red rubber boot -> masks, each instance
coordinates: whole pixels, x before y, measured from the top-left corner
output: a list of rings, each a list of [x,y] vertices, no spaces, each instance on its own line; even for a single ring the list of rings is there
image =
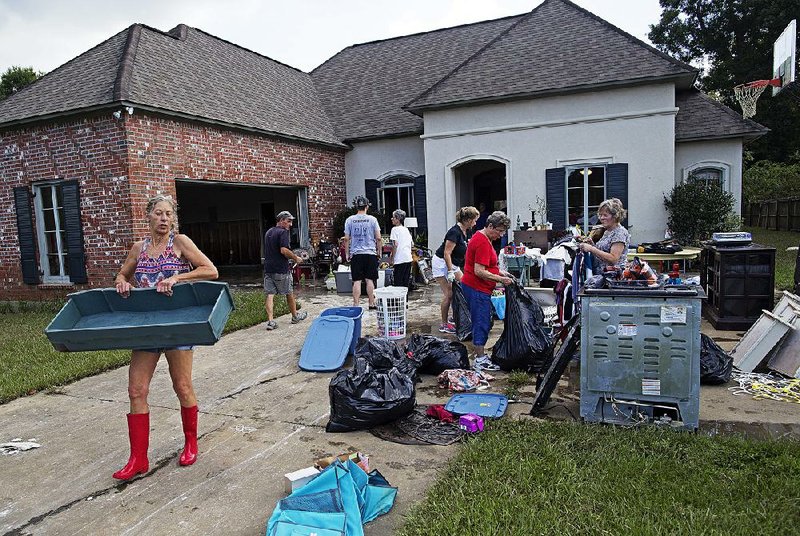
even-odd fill
[[[192,407],[185,407],[181,406],[181,416],[185,440],[185,446],[179,460],[180,466],[186,466],[194,464],[197,458],[198,451],[197,440],[198,406],[196,405]]]
[[[149,413],[143,414],[128,414],[127,418],[130,446],[130,456],[126,466],[113,474],[113,478],[121,480],[128,480],[139,474],[146,473],[149,469],[149,463],[147,455],[149,444]]]

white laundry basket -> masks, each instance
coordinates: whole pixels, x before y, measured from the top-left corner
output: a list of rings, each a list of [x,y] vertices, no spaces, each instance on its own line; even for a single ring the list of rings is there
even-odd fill
[[[393,339],[403,339],[406,335],[406,299],[408,288],[404,287],[389,286],[375,289],[378,337]]]

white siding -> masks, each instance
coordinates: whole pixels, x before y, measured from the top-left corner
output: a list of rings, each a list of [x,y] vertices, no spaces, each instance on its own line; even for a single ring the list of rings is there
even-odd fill
[[[353,143],[353,149],[346,154],[345,159],[347,193],[348,205],[355,196],[364,194],[364,180],[369,179],[380,179],[395,174],[409,174],[414,177],[425,173],[425,159],[423,151],[423,144],[418,136]]]
[[[444,207],[428,213],[431,243],[437,242],[451,223],[447,215],[455,213],[458,203],[452,168],[471,157],[487,156],[507,163],[507,191],[509,215],[514,222],[518,213],[526,220],[528,203],[533,204],[537,195],[545,198],[545,170],[571,163],[629,163],[629,216],[633,242],[662,239],[666,223],[662,197],[673,186],[675,178],[674,88],[670,83],[508,103],[425,113],[425,158],[428,207]]]
[[[741,138],[709,141],[685,142],[677,143],[675,154],[675,184],[679,184],[688,176],[690,171],[698,167],[715,167],[723,170],[725,175],[725,188],[734,195],[736,201],[734,207],[736,212],[740,214],[742,190],[742,156],[743,144]]]

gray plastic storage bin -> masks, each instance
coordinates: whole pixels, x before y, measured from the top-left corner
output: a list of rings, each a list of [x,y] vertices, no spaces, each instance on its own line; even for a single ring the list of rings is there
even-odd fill
[[[218,341],[229,316],[234,307],[228,284],[215,282],[195,282],[175,285],[171,297],[157,292],[155,288],[133,289],[128,298],[123,298],[112,288],[88,290],[70,294],[68,301],[45,330],[46,335],[57,351],[78,351],[124,349],[143,349],[195,345],[212,345]]]

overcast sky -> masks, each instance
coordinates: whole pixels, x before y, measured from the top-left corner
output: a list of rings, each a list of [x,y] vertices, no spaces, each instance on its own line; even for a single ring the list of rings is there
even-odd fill
[[[77,56],[134,23],[143,23],[166,32],[181,22],[304,71],[311,70],[342,49],[350,45],[528,12],[540,4],[541,0],[214,0],[142,0],[123,2],[112,0],[0,0],[0,74],[12,65],[27,66],[47,72]],[[657,0],[572,0],[577,4],[646,42],[649,25],[657,22],[661,11]]]

